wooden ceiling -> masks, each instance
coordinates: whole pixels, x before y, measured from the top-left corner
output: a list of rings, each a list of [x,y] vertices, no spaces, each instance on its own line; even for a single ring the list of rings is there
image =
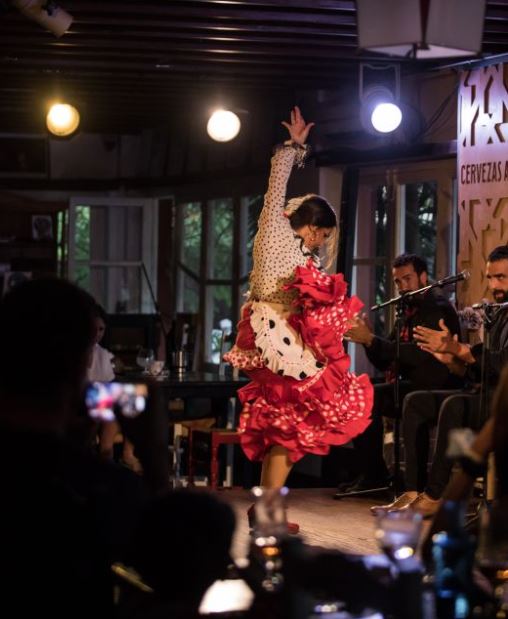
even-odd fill
[[[48,99],[58,94],[72,100],[83,110],[90,128],[106,126],[113,130],[115,124],[135,129],[156,125],[169,114],[179,115],[197,101],[209,97],[225,97],[238,106],[254,100],[269,101],[309,89],[342,89],[356,83],[359,61],[366,59],[357,50],[355,1],[349,0],[165,0],[153,1],[87,0],[59,0],[59,4],[75,17],[70,30],[58,39],[13,9],[9,9],[9,0],[0,0],[0,65],[0,131],[42,128],[43,109]],[[508,0],[488,1],[484,35],[484,56],[508,52]],[[404,61],[407,71],[421,70],[425,65]]]

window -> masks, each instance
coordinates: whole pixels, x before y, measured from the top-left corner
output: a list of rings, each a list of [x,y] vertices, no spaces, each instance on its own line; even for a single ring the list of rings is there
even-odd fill
[[[404,252],[417,254],[426,259],[428,267],[428,273],[431,279],[436,278],[436,257],[437,249],[436,245],[437,233],[437,183],[433,180],[423,182],[411,183],[404,185],[402,209],[400,209],[402,238],[400,240]]]
[[[391,310],[369,311],[370,307],[396,295],[391,276],[391,263],[396,256],[402,253],[416,253],[427,260],[430,279],[438,279],[453,271],[455,260],[457,221],[453,187],[454,183],[455,168],[453,159],[397,168],[362,170],[359,183],[351,291],[362,299],[376,334],[386,334],[391,328],[393,318]],[[352,346],[351,350],[353,363],[356,371],[372,372],[372,366],[366,361],[362,347]]]
[[[200,202],[187,202],[176,207],[174,239],[176,247],[176,290],[175,311],[199,314],[200,326],[202,331],[203,361],[219,364],[223,333],[230,334],[235,327],[243,301],[242,297],[248,287],[248,276],[252,266],[252,242],[257,229],[257,221],[262,205],[262,195],[237,198],[227,197]]]
[[[150,284],[156,295],[156,274],[157,244],[156,240],[157,222],[156,212],[152,199],[138,198],[72,198],[69,215],[69,278],[90,292],[99,303],[110,313],[153,313],[154,309],[150,291]]]

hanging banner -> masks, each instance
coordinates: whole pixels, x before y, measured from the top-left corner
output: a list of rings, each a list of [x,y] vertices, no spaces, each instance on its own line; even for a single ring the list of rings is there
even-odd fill
[[[460,287],[461,305],[466,306],[481,300],[487,293],[487,283],[485,279],[485,265],[487,256],[494,247],[508,242],[508,91],[505,65],[498,64],[461,73],[458,106],[457,174],[460,227],[458,270],[469,270],[472,277]]]

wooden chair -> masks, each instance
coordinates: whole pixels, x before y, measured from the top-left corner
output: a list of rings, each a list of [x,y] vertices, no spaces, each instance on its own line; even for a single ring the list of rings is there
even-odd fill
[[[188,485],[193,486],[197,461],[195,450],[198,441],[206,440],[210,443],[210,457],[209,465],[210,471],[210,489],[217,490],[219,483],[219,449],[221,445],[232,445],[240,443],[240,435],[236,429],[216,428],[189,428],[188,449]]]

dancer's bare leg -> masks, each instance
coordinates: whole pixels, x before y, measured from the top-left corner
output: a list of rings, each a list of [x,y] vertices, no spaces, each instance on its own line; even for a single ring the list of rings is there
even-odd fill
[[[263,460],[260,485],[267,488],[278,488],[284,486],[288,476],[294,463],[289,458],[289,453],[287,449],[281,446],[273,446]]]
[[[260,486],[273,489],[283,487],[292,468],[293,464],[289,457],[289,453],[287,449],[281,446],[273,446],[265,457],[263,461]],[[294,534],[298,533],[299,529],[299,524],[288,522],[287,524],[289,533]]]

